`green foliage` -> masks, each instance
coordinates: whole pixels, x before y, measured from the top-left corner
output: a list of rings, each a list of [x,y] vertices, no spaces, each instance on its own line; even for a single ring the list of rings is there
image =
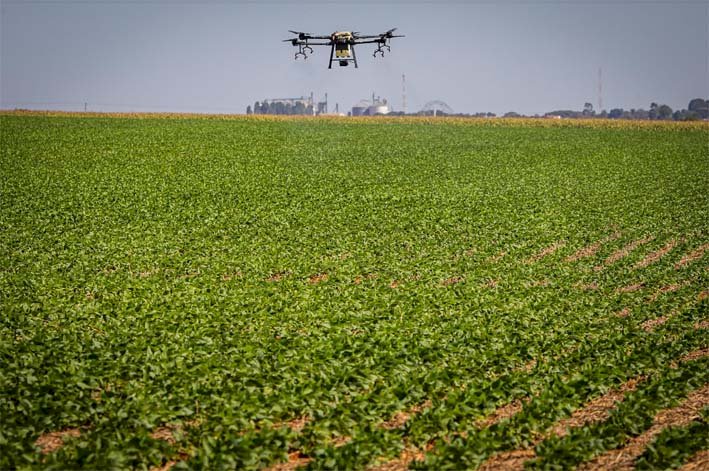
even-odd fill
[[[709,410],[705,409],[704,419],[692,422],[688,427],[675,427],[666,429],[651,443],[643,454],[636,462],[636,468],[643,470],[671,469],[679,467],[696,452],[709,449],[709,424],[706,420]]]
[[[611,414],[608,420],[582,428],[575,429],[562,438],[551,438],[541,443],[537,448],[538,459],[531,463],[532,467],[544,469],[560,465],[565,467],[581,463],[607,450],[613,449],[623,444],[628,438],[638,435],[652,425],[654,415],[661,409],[673,406],[690,391],[709,382],[709,361],[691,362],[676,370],[670,369],[659,375],[648,384],[628,396]],[[674,452],[680,452],[682,448],[677,448]]]
[[[706,230],[709,169],[706,159],[706,126],[528,126],[524,124],[407,121],[151,119],[0,116],[0,468],[149,468],[174,459],[180,467],[257,469],[283,460],[295,450],[313,458],[310,468],[362,469],[379,459],[397,456],[405,445],[437,444],[422,467],[453,470],[477,465],[493,452],[518,447],[589,399],[638,374],[652,374],[654,379],[608,422],[539,446],[540,462],[567,467],[642,431],[649,416],[707,379],[698,361],[672,370],[669,362],[706,344],[706,332],[693,327],[706,318],[707,301],[696,297],[707,285],[707,255],[675,270],[681,258],[709,241]],[[519,415],[481,431],[474,423],[512,400],[533,397]],[[39,436],[64,430],[80,430],[53,454],[43,455],[35,444]],[[380,423],[426,400],[432,404],[400,427],[386,430]],[[603,269],[595,270],[615,251],[650,234],[655,238]],[[564,258],[618,231],[591,256],[571,262]],[[637,263],[672,240],[677,244],[669,253],[643,269]],[[668,321],[650,332],[643,323],[673,312]],[[154,436],[161,427],[174,431],[170,441]],[[542,257],[538,254],[560,241],[566,242]],[[613,315],[625,307],[631,311],[627,318]],[[288,424],[304,416],[302,429]],[[641,282],[639,291],[620,289]]]

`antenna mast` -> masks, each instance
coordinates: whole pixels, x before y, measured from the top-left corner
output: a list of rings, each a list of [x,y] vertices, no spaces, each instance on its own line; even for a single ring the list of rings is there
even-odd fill
[[[603,109],[603,99],[602,92],[603,94],[602,77],[602,67],[599,67],[598,72],[598,113],[601,113]]]

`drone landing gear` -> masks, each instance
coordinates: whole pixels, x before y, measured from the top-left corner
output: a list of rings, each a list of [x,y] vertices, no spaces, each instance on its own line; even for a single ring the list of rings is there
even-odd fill
[[[373,53],[373,57],[375,57],[376,59],[378,52],[383,58],[384,56],[384,49],[382,48],[386,48],[388,53],[389,52],[391,51],[390,45],[386,44],[379,43],[377,48]]]
[[[295,60],[297,60],[299,56],[303,56],[303,60],[307,60],[307,54],[311,54],[313,53],[313,49],[306,43],[307,44],[299,44],[299,51],[295,53]]]

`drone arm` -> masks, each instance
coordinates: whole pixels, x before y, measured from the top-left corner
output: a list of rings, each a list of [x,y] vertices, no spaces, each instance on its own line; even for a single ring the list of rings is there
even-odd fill
[[[290,40],[284,40],[284,42],[292,42],[293,47],[294,46],[328,46],[332,43],[328,42],[321,42],[297,41],[293,42]]]
[[[376,40],[364,40],[366,41],[355,40],[353,44],[358,44],[377,43],[383,43],[383,41],[379,39],[374,39]]]

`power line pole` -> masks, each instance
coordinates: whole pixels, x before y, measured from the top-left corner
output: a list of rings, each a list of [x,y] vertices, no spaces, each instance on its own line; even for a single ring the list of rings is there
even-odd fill
[[[405,115],[406,113],[407,104],[406,101],[406,93],[405,78],[405,74],[402,74],[402,110]]]

